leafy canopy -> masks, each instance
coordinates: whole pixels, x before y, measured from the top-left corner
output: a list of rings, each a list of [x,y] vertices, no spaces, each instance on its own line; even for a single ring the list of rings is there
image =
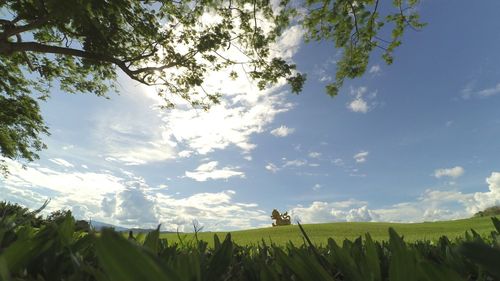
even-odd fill
[[[195,1],[143,0],[0,0],[0,148],[2,157],[32,161],[38,158],[37,152],[46,147],[40,138],[49,132],[40,113],[39,102],[48,98],[52,87],[56,86],[68,93],[91,93],[101,96],[116,89],[117,74],[122,73],[142,84],[156,87],[158,93],[165,101],[165,107],[173,107],[175,98],[181,98],[193,106],[207,110],[221,98],[221,93],[205,91],[203,84],[208,73],[225,69],[236,64],[243,64],[249,76],[256,81],[261,89],[286,78],[294,93],[300,92],[305,81],[305,75],[296,71],[294,65],[282,58],[273,56],[270,48],[288,26],[298,24],[305,28],[307,40],[333,40],[335,48],[344,51],[337,65],[336,81],[325,88],[328,94],[335,97],[345,78],[359,77],[365,72],[370,54],[376,48],[384,49],[384,60],[391,64],[393,50],[397,47],[407,26],[419,28],[418,15],[414,10],[418,0],[396,1],[384,8],[385,14],[381,14],[379,0],[308,0],[296,2],[284,0],[274,4],[267,0],[233,0],[227,1],[205,0]],[[224,51],[235,47],[244,59],[235,59],[226,55]],[[388,23],[392,24],[392,35],[387,39],[381,39],[385,31],[381,28]],[[234,71],[229,78],[236,77]]]

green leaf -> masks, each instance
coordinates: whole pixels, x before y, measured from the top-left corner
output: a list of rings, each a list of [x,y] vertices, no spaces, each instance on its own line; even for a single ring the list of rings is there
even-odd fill
[[[390,241],[389,242],[389,248],[391,252],[391,255],[389,267],[389,281],[418,281],[418,273],[416,265],[416,260],[415,253],[406,247],[406,245],[402,238],[397,234],[393,228],[389,228]]]
[[[496,277],[500,279],[500,249],[494,248],[482,243],[474,242],[465,242],[460,246],[459,250],[463,255],[481,266]]]
[[[123,237],[115,232],[107,229],[102,232],[101,237],[97,238],[96,245],[96,253],[99,260],[100,264],[110,281],[137,281],[135,280],[147,281],[180,280],[179,276],[164,264],[161,265],[153,256],[149,255],[137,246],[131,243]]]
[[[3,252],[1,256],[6,262],[8,268],[10,272],[15,272],[24,267],[28,264],[33,257],[32,251],[38,244],[36,240],[30,239],[18,239],[6,249]]]
[[[276,256],[278,262],[286,266],[290,270],[296,274],[301,280],[306,281],[310,280],[323,281],[334,281],[333,277],[319,264],[315,257],[307,252],[304,252],[300,250],[295,251],[291,254],[287,255],[280,248],[275,248],[275,252]]]
[[[210,262],[206,280],[215,280],[220,278],[227,270],[232,261],[233,257],[233,244],[231,240],[231,235],[229,232],[222,244],[218,248],[214,250],[213,256]],[[219,241],[216,235],[214,237],[215,241]]]
[[[447,281],[452,280],[456,281],[465,280],[458,273],[451,270],[442,265],[438,266],[427,261],[423,261],[419,263],[419,267],[423,274],[426,278],[427,280],[438,281]]]
[[[6,281],[10,280],[9,274],[9,270],[7,264],[5,260],[1,255],[0,258],[0,281]]]
[[[378,281],[382,280],[379,257],[378,255],[377,248],[371,237],[369,233],[366,233],[365,237],[366,259],[367,268],[370,272],[371,274],[370,279],[374,281]]]
[[[160,238],[159,240],[160,233],[160,225],[158,225],[157,229],[148,233],[145,239],[143,246],[151,251],[152,253],[157,254],[159,251]]]
[[[499,233],[500,235],[500,220],[496,217],[491,217],[491,219],[496,229],[497,233]]]

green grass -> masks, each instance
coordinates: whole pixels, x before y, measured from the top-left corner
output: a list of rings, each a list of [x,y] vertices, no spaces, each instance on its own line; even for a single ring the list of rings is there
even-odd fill
[[[373,239],[379,241],[388,240],[388,228],[393,227],[399,235],[404,235],[404,239],[408,242],[420,240],[428,240],[435,241],[441,236],[446,235],[450,239],[464,236],[465,231],[472,229],[482,235],[488,235],[494,228],[492,223],[490,217],[482,217],[459,220],[417,223],[350,222],[315,224],[310,224],[302,225],[312,242],[318,245],[325,244],[330,236],[338,242],[342,242],[346,238],[352,240],[369,232]],[[271,241],[282,246],[291,240],[295,245],[299,245],[303,243],[303,238],[297,225],[288,226],[274,227],[237,231],[230,232],[234,242],[240,245],[250,245],[259,243],[263,240],[267,243]],[[215,233],[222,239],[228,232],[202,232],[198,234],[198,239],[207,241],[211,246],[213,243],[213,237]],[[161,238],[167,238],[169,242],[179,242],[178,235],[174,233],[170,234],[162,234]],[[194,240],[194,234],[187,233],[179,234],[185,243]]]

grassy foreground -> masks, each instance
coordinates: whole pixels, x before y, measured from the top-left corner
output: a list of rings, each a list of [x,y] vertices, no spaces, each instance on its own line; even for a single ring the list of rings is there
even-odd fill
[[[333,238],[338,243],[346,239],[352,240],[369,232],[373,239],[377,241],[386,241],[389,239],[388,228],[391,227],[395,229],[397,233],[404,236],[405,241],[410,242],[421,240],[426,240],[437,241],[440,237],[444,235],[453,240],[453,239],[464,236],[465,231],[473,229],[482,236],[487,235],[494,230],[490,217],[480,217],[467,219],[447,221],[416,223],[352,222],[313,224],[307,224],[303,226],[311,241],[317,245],[325,245],[329,237]],[[303,244],[303,239],[297,224],[292,226],[272,227],[231,232],[232,240],[239,245],[254,245],[259,243],[263,240],[267,243],[271,241],[279,245],[284,245],[289,241],[297,245]],[[197,239],[207,241],[212,246],[214,233],[223,238],[228,232],[200,232]],[[170,242],[179,242],[179,236],[173,232],[168,234],[162,234],[160,238],[165,238]],[[179,235],[183,241],[192,241],[195,235],[191,233],[183,233]]]

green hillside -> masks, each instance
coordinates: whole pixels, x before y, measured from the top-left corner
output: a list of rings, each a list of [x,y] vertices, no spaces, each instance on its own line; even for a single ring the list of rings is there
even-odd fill
[[[406,241],[427,240],[437,240],[440,236],[445,235],[452,239],[463,236],[466,231],[472,229],[482,235],[488,234],[495,229],[489,217],[476,218],[448,221],[415,223],[350,222],[315,224],[307,224],[303,226],[313,243],[320,245],[325,243],[330,236],[338,242],[342,242],[346,238],[351,240],[363,235],[367,232],[371,233],[372,238],[379,241],[388,239],[388,228],[393,227],[400,235],[404,235]],[[264,240],[266,243],[271,241],[282,245],[291,240],[295,244],[302,244],[303,239],[297,224],[292,226],[272,227],[231,232],[232,238],[237,244],[244,245],[256,244]],[[220,238],[224,237],[227,232],[202,232],[198,234],[198,239],[213,243],[213,235],[218,234]],[[162,234],[162,238],[167,238],[169,242],[179,242],[178,235],[174,233],[170,234]],[[185,243],[194,239],[194,234],[183,234],[179,234]]]

